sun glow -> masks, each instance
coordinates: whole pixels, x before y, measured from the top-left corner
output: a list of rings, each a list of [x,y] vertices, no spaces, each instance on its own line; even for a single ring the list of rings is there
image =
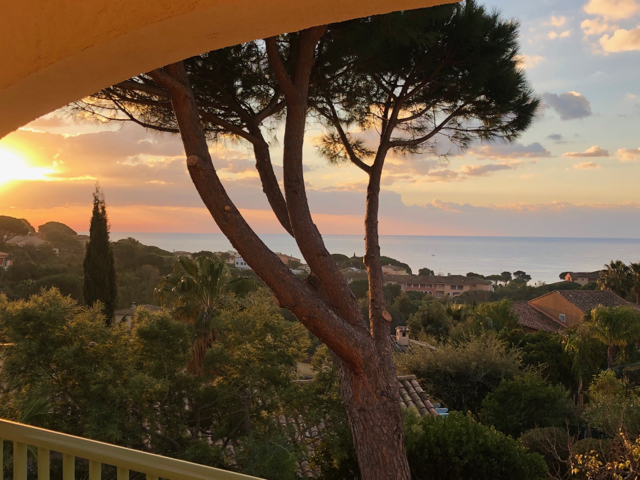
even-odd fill
[[[5,149],[0,149],[0,186],[12,181],[23,180],[46,180],[48,174],[55,173],[55,170],[51,168],[30,166],[26,162],[20,155]]]

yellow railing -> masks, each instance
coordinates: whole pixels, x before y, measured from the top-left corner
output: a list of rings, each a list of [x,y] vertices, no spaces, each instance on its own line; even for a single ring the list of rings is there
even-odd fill
[[[113,445],[0,419],[0,480],[3,472],[3,441],[13,442],[13,480],[27,480],[27,446],[37,447],[37,460],[38,480],[50,480],[50,452],[59,452],[63,459],[63,480],[75,480],[75,457],[89,460],[89,480],[100,480],[102,464],[109,465],[117,467],[117,480],[129,480],[129,471],[146,474],[146,480],[155,480],[161,479],[177,480],[261,480],[256,477],[240,474]]]

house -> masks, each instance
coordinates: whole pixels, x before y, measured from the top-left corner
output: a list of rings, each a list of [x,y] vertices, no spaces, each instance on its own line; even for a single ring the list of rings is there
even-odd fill
[[[7,241],[8,244],[16,245],[22,247],[26,245],[38,246],[48,242],[35,236],[27,235],[29,236],[16,236]]]
[[[247,265],[247,264],[242,257],[238,256],[237,255],[234,259],[234,266],[239,269],[244,270],[249,270],[252,268]]]
[[[2,268],[6,270],[13,264],[13,260],[8,259],[9,254],[8,253],[0,252],[0,268]]]
[[[544,331],[553,332],[561,330],[568,326],[580,323],[586,314],[599,305],[607,307],[629,306],[636,309],[640,312],[640,306],[629,302],[609,290],[562,290],[550,292],[527,302],[512,302],[512,309],[518,316],[518,322],[528,331]]]
[[[598,281],[601,275],[602,271],[596,271],[592,272],[569,272],[564,276],[565,281],[574,282],[579,284],[583,286],[589,283],[596,282]]]
[[[288,262],[292,262],[296,264],[301,264],[301,259],[286,254],[280,253],[276,253],[276,254],[279,258],[285,265],[289,266],[291,264]]]
[[[396,275],[385,275],[384,278],[385,285],[390,284],[399,284],[403,291],[417,291],[432,295],[438,298],[442,298],[447,296],[456,297],[467,291],[481,290],[486,291],[492,291],[493,286],[491,281],[474,277],[469,277],[458,275],[436,276]]]
[[[391,265],[384,265],[386,266],[382,266],[382,270],[383,274],[390,275],[408,275],[408,273],[406,269],[402,267]]]

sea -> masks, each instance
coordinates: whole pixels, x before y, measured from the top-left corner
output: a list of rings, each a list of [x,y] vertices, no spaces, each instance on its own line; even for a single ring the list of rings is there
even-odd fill
[[[523,270],[533,278],[530,284],[559,282],[559,274],[564,271],[592,271],[601,269],[612,260],[621,260],[627,263],[640,261],[640,239],[519,237],[441,236],[422,236],[382,235],[380,241],[382,254],[408,264],[415,274],[420,268],[427,267],[439,274],[464,274],[471,272],[487,275]],[[183,233],[111,232],[112,241],[132,237],[144,244],[156,246],[169,251],[225,251],[233,249],[224,234]],[[360,235],[324,235],[325,244],[331,253],[362,256],[364,252],[364,241]],[[293,238],[285,234],[261,234],[261,238],[273,251],[301,257],[300,252]]]

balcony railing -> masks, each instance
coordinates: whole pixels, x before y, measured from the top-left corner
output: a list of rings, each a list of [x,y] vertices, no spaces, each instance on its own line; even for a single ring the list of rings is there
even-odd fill
[[[28,465],[27,446],[37,447],[37,464],[38,480],[50,480],[50,453],[57,452],[63,455],[62,480],[75,480],[75,458],[88,459],[89,473],[88,480],[101,480],[102,464],[117,467],[117,480],[130,480],[129,471],[146,474],[146,480],[156,480],[160,478],[170,480],[261,480],[256,477],[236,473],[157,455],[78,437],[0,419],[0,479],[2,479],[3,465],[3,441],[13,442],[13,480],[27,480]]]

